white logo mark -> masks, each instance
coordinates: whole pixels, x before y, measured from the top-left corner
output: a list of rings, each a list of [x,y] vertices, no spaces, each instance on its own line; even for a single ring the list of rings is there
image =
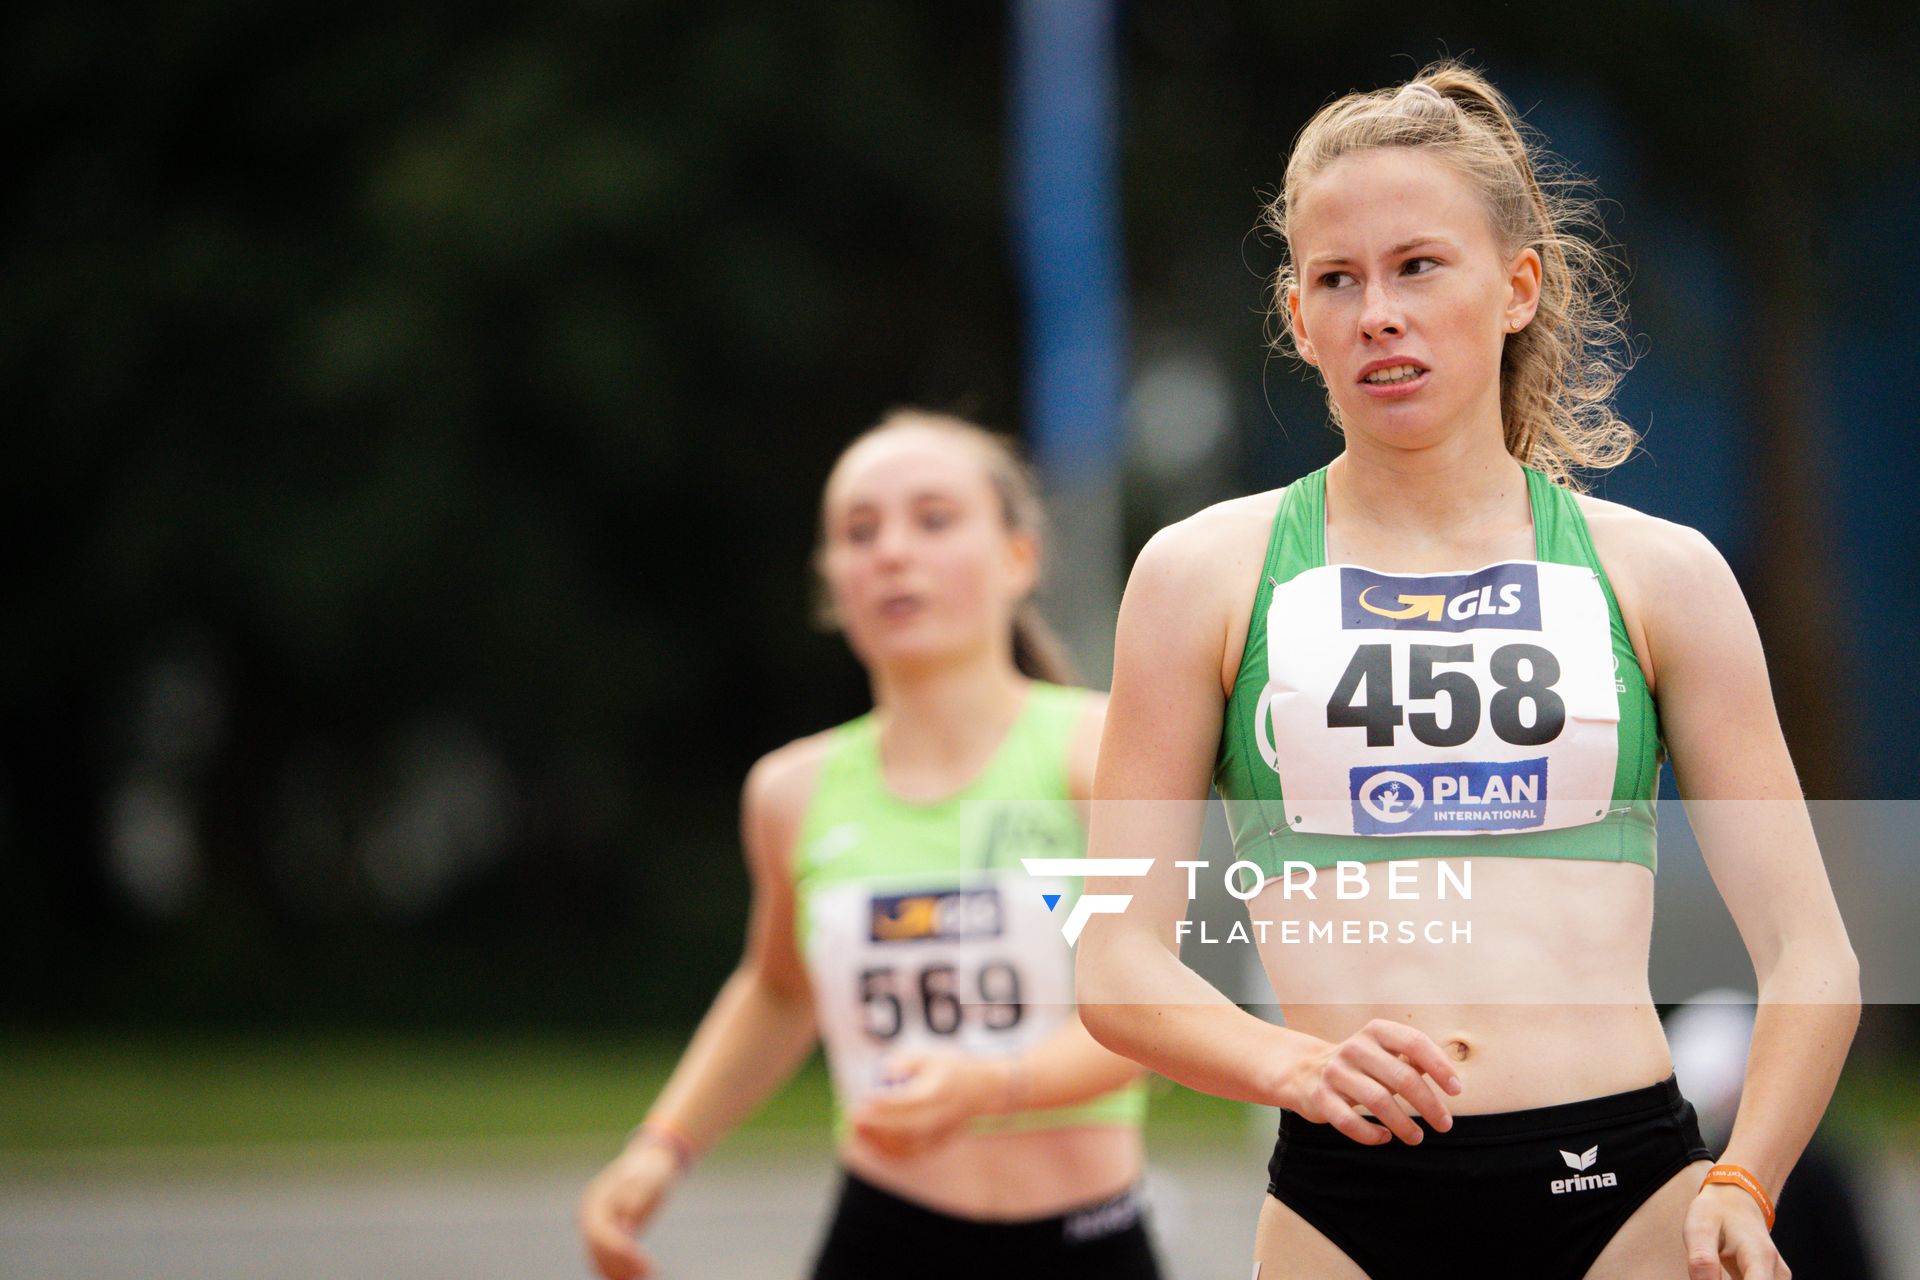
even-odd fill
[[[862,825],[856,821],[837,825],[815,840],[809,851],[815,861],[824,862],[840,856],[858,844],[862,833]]]
[[[1031,876],[1081,879],[1092,876],[1139,877],[1146,875],[1152,866],[1152,859],[1092,858],[1021,858],[1022,864]],[[1088,919],[1094,914],[1119,914],[1131,903],[1131,894],[1083,894],[1075,902],[1062,927],[1062,933],[1070,946],[1076,943]]]
[[[1363,808],[1378,821],[1390,824],[1404,822],[1425,803],[1424,789],[1417,780],[1402,772],[1386,771],[1372,776],[1361,789],[1359,800]]]
[[[1582,1172],[1591,1168],[1597,1161],[1598,1149],[1596,1145],[1578,1154],[1563,1150],[1558,1151],[1566,1166],[1576,1172],[1576,1176],[1564,1179],[1553,1180],[1550,1184],[1551,1194],[1558,1195],[1619,1186],[1618,1176],[1613,1172],[1591,1174]]]
[[[1263,688],[1257,701],[1255,717],[1256,744],[1267,766],[1277,773],[1279,768],[1277,747],[1274,741],[1271,714],[1272,704],[1275,697],[1275,685],[1270,681]]]

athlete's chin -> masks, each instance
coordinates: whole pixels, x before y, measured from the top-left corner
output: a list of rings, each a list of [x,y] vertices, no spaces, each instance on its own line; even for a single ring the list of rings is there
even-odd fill
[[[1433,447],[1448,438],[1445,416],[1429,406],[1410,404],[1388,406],[1368,406],[1363,413],[1344,415],[1345,432],[1351,437],[1358,436],[1385,447],[1412,452]]]
[[[864,658],[868,665],[904,671],[942,668],[964,660],[980,648],[975,637],[953,635],[927,626],[914,633],[900,631],[873,638],[865,648]]]

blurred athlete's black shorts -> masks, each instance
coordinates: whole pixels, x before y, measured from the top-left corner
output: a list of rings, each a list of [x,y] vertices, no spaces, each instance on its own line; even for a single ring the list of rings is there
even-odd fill
[[[844,1171],[839,1198],[811,1276],[815,1280],[972,1280],[987,1276],[999,1280],[1158,1280],[1161,1274],[1145,1228],[1143,1202],[1135,1190],[1058,1216],[1010,1222],[972,1220],[948,1215],[896,1196]]]

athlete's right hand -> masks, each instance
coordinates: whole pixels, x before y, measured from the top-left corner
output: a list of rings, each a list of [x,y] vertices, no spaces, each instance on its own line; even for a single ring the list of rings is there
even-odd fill
[[[577,1209],[577,1221],[593,1267],[606,1280],[638,1280],[652,1274],[653,1262],[634,1237],[658,1208],[678,1176],[678,1167],[672,1152],[655,1144],[640,1144],[629,1148],[604,1168],[585,1188]]]
[[[1458,1094],[1463,1086],[1441,1049],[1423,1032],[1391,1020],[1375,1019],[1347,1039],[1308,1051],[1293,1067],[1282,1090],[1281,1105],[1310,1121],[1325,1123],[1358,1142],[1375,1146],[1397,1137],[1410,1144],[1420,1143],[1423,1131],[1395,1099],[1402,1099],[1437,1131],[1451,1129],[1451,1114],[1434,1085],[1439,1081],[1448,1093]],[[1364,1106],[1379,1123],[1371,1122],[1355,1108]]]

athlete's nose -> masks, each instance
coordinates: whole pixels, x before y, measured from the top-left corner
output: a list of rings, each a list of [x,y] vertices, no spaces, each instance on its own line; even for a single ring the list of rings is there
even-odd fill
[[[878,560],[885,565],[902,561],[908,553],[910,534],[905,521],[882,521],[873,539],[873,551]]]
[[[1405,320],[1396,295],[1382,282],[1375,282],[1366,286],[1363,309],[1359,319],[1363,339],[1371,341],[1388,336],[1402,336],[1405,331]]]

